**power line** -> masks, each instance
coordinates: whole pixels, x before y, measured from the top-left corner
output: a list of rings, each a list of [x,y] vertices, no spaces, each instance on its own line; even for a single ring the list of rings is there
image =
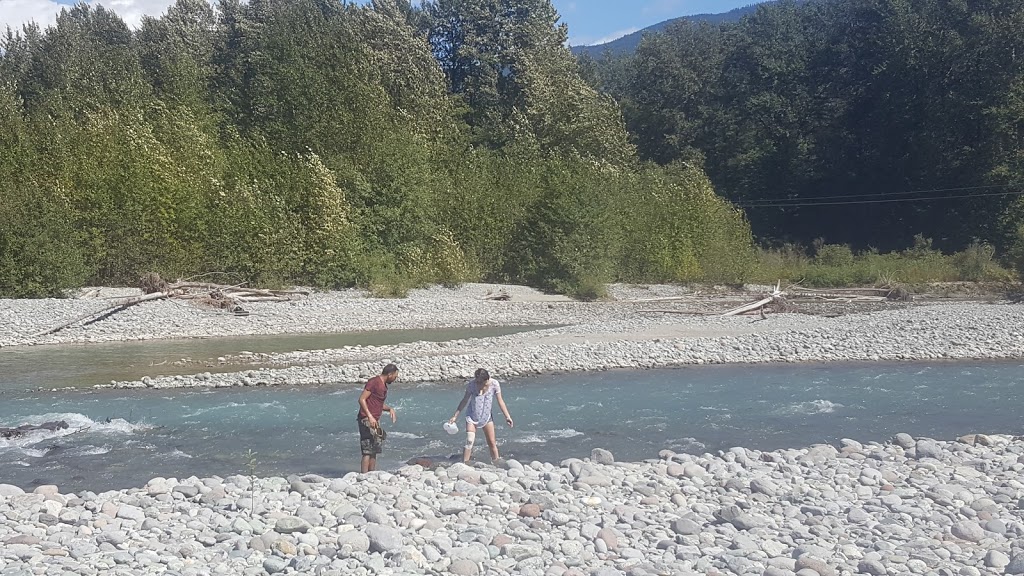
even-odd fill
[[[926,194],[935,193],[1002,188],[1022,186],[1019,184],[997,184],[995,185],[988,185],[963,187],[932,189],[898,192],[890,192],[863,194],[835,195],[831,196],[801,197],[784,199],[760,200],[750,202],[746,205],[752,206],[763,203],[774,204],[780,202],[796,202],[820,200],[828,200],[856,198],[872,198],[892,196],[903,196],[919,194]]]
[[[888,203],[913,202],[986,197],[1011,196],[1024,196],[1024,191],[1013,192],[991,193],[945,196],[904,198],[895,198],[885,199],[829,202],[789,203],[742,203],[736,204],[737,207],[746,208],[791,207],[805,207],[851,205],[877,204]]]

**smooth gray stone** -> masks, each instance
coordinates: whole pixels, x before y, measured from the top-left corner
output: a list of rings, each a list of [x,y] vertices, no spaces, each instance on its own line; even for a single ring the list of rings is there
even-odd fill
[[[1006,567],[1004,571],[1005,574],[1024,574],[1024,553],[1019,553],[1014,555]]]
[[[346,546],[356,553],[365,553],[369,551],[370,547],[370,541],[368,537],[364,532],[357,530],[350,530],[339,533],[336,544],[339,550]]]
[[[275,574],[283,571],[288,567],[289,561],[283,558],[276,556],[270,556],[263,561],[263,567],[268,574]]]
[[[280,518],[275,523],[274,531],[282,534],[303,533],[308,531],[312,526],[304,519],[292,516]]]
[[[456,576],[477,576],[479,573],[479,568],[477,563],[467,559],[457,559],[451,563],[447,571]]]
[[[893,441],[894,443],[902,448],[907,449],[911,448],[915,446],[915,442],[912,436],[908,434],[904,433],[899,433],[894,436]]]
[[[594,448],[592,451],[591,458],[595,463],[605,465],[610,465],[615,462],[613,454],[609,451],[601,448]]]
[[[386,509],[378,503],[370,503],[366,508],[362,516],[370,523],[379,524],[388,524],[392,522],[392,518]]]
[[[685,518],[681,518],[672,522],[672,529],[676,534],[685,535],[698,535],[702,532],[702,527],[692,520]]]
[[[990,550],[986,555],[984,561],[986,567],[1000,569],[1010,565],[1010,558],[1005,554],[996,550]]]
[[[858,571],[864,573],[869,574],[872,576],[885,576],[889,573],[886,568],[880,561],[873,559],[863,559],[858,564]]]

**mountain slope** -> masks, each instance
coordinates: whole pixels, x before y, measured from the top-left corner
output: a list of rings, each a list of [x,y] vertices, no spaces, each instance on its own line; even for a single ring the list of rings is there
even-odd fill
[[[734,9],[724,13],[714,14],[700,14],[680,17],[664,21],[653,25],[606,43],[589,46],[572,46],[571,50],[575,54],[587,53],[594,58],[599,58],[606,50],[616,54],[632,53],[638,46],[644,34],[660,32],[674,22],[686,20],[694,22],[707,22],[713,24],[738,21],[743,17],[756,11],[759,4],[755,3],[750,5]]]

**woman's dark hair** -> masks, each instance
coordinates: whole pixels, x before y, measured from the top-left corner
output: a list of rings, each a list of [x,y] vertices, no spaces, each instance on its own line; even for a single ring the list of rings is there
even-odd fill
[[[475,372],[474,376],[477,378],[481,378],[485,380],[489,380],[490,376],[487,370],[482,368],[478,368]]]

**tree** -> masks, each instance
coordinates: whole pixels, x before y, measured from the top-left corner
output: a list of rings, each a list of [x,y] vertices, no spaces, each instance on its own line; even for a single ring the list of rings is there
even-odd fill
[[[502,147],[525,133],[535,138],[542,150],[620,165],[632,155],[620,113],[612,100],[598,93],[582,77],[577,63],[566,46],[567,29],[549,0],[438,0],[428,5],[431,44],[452,91],[463,99],[467,106],[466,120],[475,131],[476,141],[492,147]]]

